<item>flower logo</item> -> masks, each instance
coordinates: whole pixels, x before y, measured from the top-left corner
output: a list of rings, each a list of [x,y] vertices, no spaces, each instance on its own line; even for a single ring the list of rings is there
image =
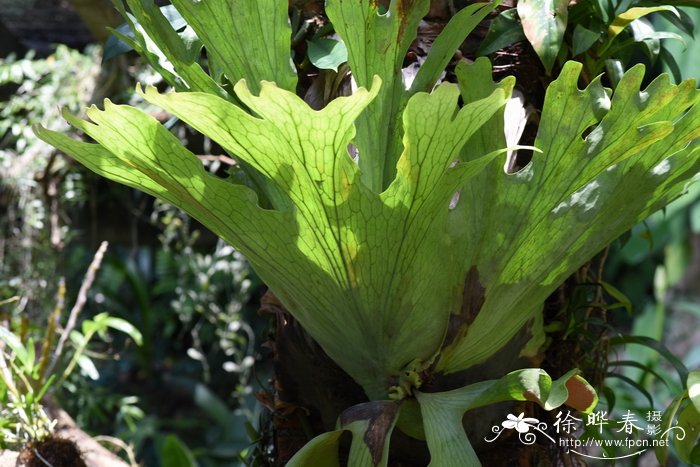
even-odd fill
[[[536,428],[539,420],[535,418],[524,417],[524,413],[520,413],[517,417],[512,414],[507,414],[507,420],[502,422],[502,426],[507,429],[516,429],[520,433],[528,433],[531,427]]]
[[[553,438],[543,431],[547,429],[547,424],[535,418],[525,417],[523,412],[518,415],[508,414],[506,419],[500,425],[493,425],[491,431],[496,435],[492,438],[483,438],[488,442],[493,442],[505,431],[515,429],[518,433],[518,437],[523,444],[527,445],[531,445],[535,443],[538,436],[536,432],[543,435],[553,443],[557,443]]]

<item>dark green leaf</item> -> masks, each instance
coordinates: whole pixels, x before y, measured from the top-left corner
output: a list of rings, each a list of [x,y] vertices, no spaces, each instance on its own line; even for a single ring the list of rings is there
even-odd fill
[[[680,68],[674,56],[665,48],[661,48],[659,55],[660,60],[664,66],[672,75],[676,83],[680,83],[683,79],[682,73]]]
[[[580,24],[577,24],[574,30],[572,41],[572,55],[578,55],[586,51],[601,37],[600,34],[587,28]]]
[[[213,393],[204,385],[200,383],[198,383],[195,388],[194,395],[194,401],[206,414],[220,426],[223,428],[227,428],[230,421],[230,412],[227,406]]]
[[[665,387],[669,387],[669,384],[665,380],[659,373],[655,371],[653,365],[646,365],[642,363],[632,360],[617,360],[608,362],[608,367],[616,369],[624,366],[637,368],[642,370],[647,373],[654,375],[657,379],[664,383]]]
[[[664,4],[668,5],[679,6],[696,7],[700,7],[700,0],[664,0]],[[658,2],[652,0],[645,2],[652,5]]]
[[[420,406],[415,399],[405,399],[402,403],[399,419],[397,421],[397,427],[404,433],[416,439],[425,440],[425,435],[421,413]]]
[[[488,31],[477,52],[481,56],[488,55],[503,48],[526,39],[515,8],[511,8],[502,12],[495,18],[492,21]]]
[[[689,460],[692,465],[696,465],[700,464],[700,444],[697,444],[692,450],[689,457]]]
[[[433,43],[426,60],[420,68],[416,77],[411,86],[411,92],[430,92],[459,47],[471,31],[492,11],[498,6],[500,0],[489,3],[476,3],[461,10],[451,18],[449,22]]]
[[[692,38],[694,37],[694,33],[695,31],[693,18],[683,9],[678,9],[678,15],[668,11],[663,11],[659,12],[659,15],[672,24],[682,32]]]
[[[616,373],[608,373],[605,377],[619,379],[623,381],[638,391],[642,395],[646,398],[649,403],[650,410],[654,408],[654,401],[652,395],[640,384],[634,380],[624,375]]]
[[[329,69],[337,72],[339,66],[347,61],[348,54],[345,44],[341,41],[325,38],[317,38],[308,42],[308,55],[309,59],[313,65],[320,69]]]
[[[682,383],[688,380],[689,373],[683,362],[671,352],[668,349],[664,344],[652,338],[644,336],[619,336],[611,339],[610,344],[611,346],[632,344],[636,344],[645,346],[655,350],[662,356],[667,359],[676,370]]]
[[[596,8],[599,16],[606,24],[614,17],[615,13],[615,9],[613,4],[611,0],[593,0],[593,4]]]
[[[197,465],[193,455],[188,448],[177,436],[172,434],[167,435],[161,447],[160,453],[161,465],[169,467],[196,467]]]
[[[103,54],[103,60],[106,61],[117,56],[128,52],[134,49],[133,45],[124,40],[119,36],[135,39],[135,37],[128,24],[125,23],[114,29],[105,42]]]
[[[613,411],[615,406],[616,400],[615,392],[608,386],[603,386],[602,393],[606,400],[606,406],[610,414]]]

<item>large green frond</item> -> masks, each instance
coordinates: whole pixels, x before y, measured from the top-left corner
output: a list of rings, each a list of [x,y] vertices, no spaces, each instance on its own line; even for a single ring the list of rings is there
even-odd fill
[[[485,301],[476,319],[462,327],[461,335],[443,354],[438,368],[448,372],[456,371],[483,361],[504,345],[540,309],[544,300],[567,276],[629,228],[680,194],[698,168],[700,125],[700,95],[691,81],[675,86],[670,84],[666,75],[659,78],[640,92],[643,69],[637,66],[624,76],[611,98],[597,79],[582,91],[576,86],[582,65],[572,62],[564,67],[560,76],[548,89],[535,146],[541,150],[523,170],[507,175],[501,167],[491,166],[481,177],[470,180],[461,191],[459,204],[451,213],[453,230],[468,265],[476,267],[480,283],[485,289]],[[466,145],[464,157],[468,160],[472,142],[475,155],[505,144],[501,131],[503,119],[499,117],[487,125]],[[464,83],[479,79],[469,73],[482,73],[483,62],[470,70],[465,66],[458,71]],[[464,86],[463,95],[467,102],[472,92]]]
[[[211,137],[241,161],[255,169],[287,196],[283,211],[266,211],[257,206],[251,190],[206,174],[198,160],[152,118],[135,109],[108,103],[103,112],[93,108],[87,113],[94,125],[71,117],[71,122],[101,145],[82,143],[42,130],[39,135],[102,174],[133,186],[142,185],[151,193],[181,207],[242,251],[265,281],[331,357],[375,397],[385,396],[389,378],[414,359],[430,362],[441,345],[451,310],[460,305],[463,274],[453,260],[446,226],[449,200],[458,188],[488,165],[498,152],[472,161],[456,164],[461,146],[506,102],[503,89],[459,109],[459,89],[453,84],[442,84],[432,94],[418,93],[408,102],[403,117],[404,151],[397,164],[397,177],[384,193],[376,193],[359,182],[360,169],[347,150],[354,133],[354,122],[379,91],[380,83],[377,78],[370,91],[361,89],[352,96],[336,99],[321,111],[314,111],[295,95],[270,83],[263,83],[258,97],[250,92],[243,81],[235,86],[236,95],[255,115],[251,115],[224,99],[208,94],[190,92],[162,95],[150,88],[143,96]],[[434,264],[445,264],[437,274]]]
[[[261,80],[275,81],[279,87],[294,92],[296,88],[297,74],[290,55],[291,31],[288,16],[288,0],[174,0],[173,4],[194,30],[208,52],[210,61],[218,68],[220,68],[231,83],[235,83],[244,78],[256,93]]]

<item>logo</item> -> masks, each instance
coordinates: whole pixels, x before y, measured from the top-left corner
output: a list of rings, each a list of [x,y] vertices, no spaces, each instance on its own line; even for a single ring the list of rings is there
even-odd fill
[[[533,445],[540,437],[565,449],[567,453],[571,452],[582,457],[605,460],[616,460],[638,456],[651,448],[660,447],[668,447],[671,435],[680,441],[686,437],[685,429],[676,425],[662,429],[662,415],[660,411],[648,411],[645,423],[640,422],[629,409],[620,420],[608,419],[608,411],[599,411],[588,414],[585,419],[575,417],[570,411],[559,411],[552,426],[557,434],[565,435],[556,440],[547,433],[548,425],[536,418],[526,417],[521,413],[517,416],[510,413],[500,425],[494,425],[491,429],[495,436],[483,438],[486,442],[491,443],[495,441],[505,432],[515,431],[521,443],[525,445]],[[612,448],[624,452],[620,455],[609,456],[604,453]],[[601,456],[587,454],[588,449],[603,452]],[[577,439],[572,436],[576,434],[585,434],[584,439]],[[602,437],[612,435],[613,437],[608,438]]]

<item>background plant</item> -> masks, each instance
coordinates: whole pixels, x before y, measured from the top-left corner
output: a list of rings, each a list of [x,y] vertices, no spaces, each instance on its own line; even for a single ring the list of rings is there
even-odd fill
[[[59,110],[55,102],[76,110],[108,87],[115,92],[110,83],[127,81],[134,75],[144,82],[157,83],[161,80],[139,64],[116,60],[100,66],[100,50],[93,46],[82,52],[61,46],[50,57],[3,58],[3,125],[9,125],[4,133],[1,171],[3,227],[0,241],[4,253],[0,275],[2,297],[20,297],[0,310],[3,329],[12,334],[38,359],[40,348],[29,350],[30,337],[37,347],[46,340],[47,323],[53,319],[61,276],[65,277],[66,302],[73,301],[95,249],[88,245],[107,231],[113,244],[100,273],[86,295],[85,307],[77,321],[76,344],[84,344],[83,319],[88,326],[93,320],[103,321],[105,309],[116,319],[126,319],[141,327],[150,308],[154,319],[140,347],[117,335],[105,342],[94,338],[95,328],[86,329],[94,341],[73,363],[77,369],[58,382],[69,360],[59,360],[49,393],[88,433],[115,435],[137,448],[138,455],[156,466],[165,451],[161,448],[168,435],[185,437],[203,465],[229,465],[250,444],[245,424],[260,417],[251,392],[254,338],[262,335],[259,322],[253,331],[248,323],[256,310],[248,305],[249,293],[255,293],[256,279],[238,295],[240,281],[251,275],[246,262],[228,260],[232,250],[221,245],[214,256],[206,252],[217,246],[210,236],[201,239],[183,215],[170,206],[156,208],[126,190],[103,186],[60,154],[37,142],[34,133],[25,133],[27,124]],[[8,377],[23,398],[14,409],[6,397],[0,404],[5,411],[23,410],[26,418],[44,416],[38,388],[27,389],[18,373],[11,372]],[[177,386],[176,410],[148,392],[158,385]],[[102,221],[116,215],[114,209],[122,203],[136,219],[112,229]],[[118,99],[142,105],[131,91],[118,93]],[[189,291],[187,298],[174,295],[178,283]],[[73,341],[66,339],[65,355],[73,355]],[[57,121],[50,126],[61,132],[67,128]],[[163,230],[165,251],[155,234]],[[36,431],[31,436],[26,433],[21,439],[38,438]],[[101,72],[100,87],[92,80]],[[143,382],[150,374],[153,387]],[[151,232],[142,226],[149,225],[154,211]],[[207,162],[215,172],[218,162]],[[118,360],[104,358],[117,352]],[[204,378],[203,366],[208,369],[209,378]],[[6,346],[8,359],[15,354]],[[166,380],[175,373],[179,381]],[[4,417],[6,424],[18,417]],[[74,72],[85,78],[75,81]],[[167,378],[156,381],[153,374]],[[223,322],[228,328],[213,325]]]
[[[20,330],[20,334],[13,333],[9,327],[0,327],[0,338],[2,349],[0,356],[0,376],[2,380],[1,401],[2,436],[0,444],[4,448],[22,448],[32,443],[41,442],[52,435],[55,424],[44,409],[44,395],[58,390],[77,366],[90,378],[99,379],[99,374],[87,352],[90,341],[97,335],[104,341],[108,338],[107,329],[115,329],[127,334],[139,345],[142,340],[140,333],[129,323],[122,319],[109,316],[106,312],[82,321],[81,330],[74,329],[78,315],[82,309],[87,293],[106,247],[106,243],[98,252],[85,280],[83,287],[62,331],[57,334],[57,328],[63,309],[65,289],[60,288],[56,306],[51,314],[43,335],[32,336],[26,328]],[[66,344],[69,340],[73,345],[70,353]],[[37,356],[37,348],[41,349]],[[62,359],[65,363],[59,364]]]
[[[198,246],[199,231],[183,213],[171,206],[159,203],[152,211],[152,221],[161,228],[163,246],[155,250],[143,246],[142,261],[116,256],[109,258],[94,288],[102,306],[128,317],[143,331],[145,345],[136,352],[124,353],[119,362],[106,368],[101,379],[89,385],[77,383],[66,405],[77,417],[82,426],[90,426],[99,432],[114,430],[118,437],[133,444],[137,453],[150,464],[168,463],[163,451],[168,436],[174,436],[195,455],[201,465],[231,465],[250,444],[246,425],[258,421],[259,413],[252,392],[253,378],[264,379],[266,370],[262,366],[254,376],[252,365],[259,356],[256,343],[264,337],[261,321],[255,319],[256,304],[252,294],[257,283],[245,261],[227,246],[215,242],[206,247]],[[134,395],[139,398],[130,405],[141,411],[131,423],[122,401]],[[162,396],[162,387],[169,387],[169,398]],[[113,424],[115,413],[121,422]],[[166,446],[176,446],[171,440]]]
[[[17,295],[21,297],[17,311],[26,311],[31,316],[44,317],[46,313],[39,310],[50,310],[56,293],[57,283],[47,280],[58,267],[60,250],[69,238],[66,213],[69,205],[79,203],[84,197],[81,171],[67,170],[65,160],[43,144],[29,129],[32,123],[60,112],[56,105],[77,110],[89,101],[99,69],[94,48],[85,55],[61,45],[50,58],[36,59],[31,54],[21,59],[11,57],[0,62],[0,86],[11,93],[0,104],[0,208],[3,214],[0,223],[3,234],[0,244],[0,297],[7,298]],[[56,131],[66,131],[68,127],[54,118],[49,126]],[[76,81],[74,73],[84,78]]]
[[[667,48],[666,41],[677,41],[688,47],[686,38],[693,37],[693,18],[682,6],[696,7],[700,5],[694,0],[659,2],[632,0],[619,1],[611,0],[598,0],[587,2],[520,0],[515,8],[504,10],[491,24],[489,32],[480,47],[480,53],[487,55],[516,42],[527,40],[536,51],[548,75],[557,63],[559,67],[568,59],[575,59],[583,63],[585,80],[589,81],[604,71],[611,83],[617,83],[626,69],[641,59],[641,52],[652,65],[658,62],[667,67],[677,81],[681,82],[681,68]],[[653,21],[657,18],[662,18],[667,21]]]

